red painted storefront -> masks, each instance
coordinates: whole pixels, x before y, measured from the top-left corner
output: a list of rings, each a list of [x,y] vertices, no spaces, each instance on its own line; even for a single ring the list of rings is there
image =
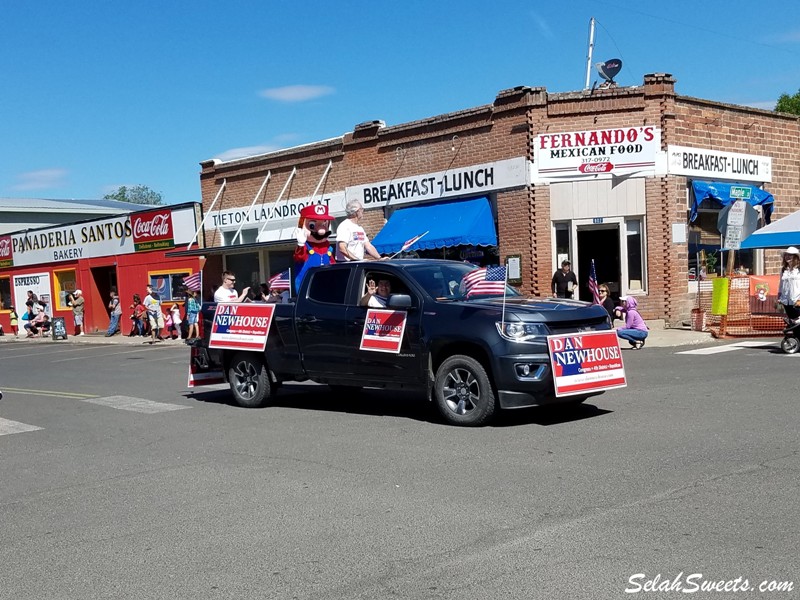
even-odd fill
[[[69,335],[74,332],[72,310],[65,302],[66,293],[81,289],[85,299],[84,330],[88,333],[105,331],[109,324],[108,304],[110,291],[113,286],[119,294],[123,311],[119,326],[124,335],[130,331],[129,309],[134,293],[144,297],[146,285],[152,284],[164,294],[163,302],[182,301],[181,283],[183,278],[200,270],[202,263],[199,257],[166,257],[167,252],[186,246],[192,239],[200,220],[200,209],[198,203],[152,208],[132,214],[9,234],[12,257],[0,257],[0,264],[14,263],[0,268],[0,323],[7,335],[11,333],[10,312],[9,307],[13,305],[20,318],[25,309],[24,300],[28,289],[48,299],[48,313],[52,317],[64,317]],[[147,225],[155,219],[161,224],[162,235],[133,235],[140,223]],[[45,256],[52,256],[54,260],[47,262],[37,260]]]

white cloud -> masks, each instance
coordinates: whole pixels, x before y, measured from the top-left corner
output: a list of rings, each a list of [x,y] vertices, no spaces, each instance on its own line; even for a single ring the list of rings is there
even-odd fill
[[[531,11],[530,13],[539,29],[540,33],[547,39],[551,40],[555,39],[555,35],[548,23],[545,19],[541,17],[538,13]]]
[[[796,29],[798,30],[789,31],[781,34],[777,34],[769,38],[768,42],[789,43],[795,43],[800,42],[800,29]]]
[[[283,102],[301,102],[313,99],[334,93],[335,89],[329,86],[311,85],[294,85],[281,87],[264,89],[260,91],[259,95],[266,98]]]
[[[223,162],[227,162],[241,158],[259,155],[274,151],[280,149],[280,147],[275,145],[257,145],[259,146],[240,147],[227,150],[213,157]]]
[[[13,186],[12,189],[23,191],[56,188],[65,185],[68,172],[66,169],[57,169],[45,169],[18,174],[17,177],[18,183]]]
[[[744,102],[743,105],[755,108],[767,110],[774,110],[777,103],[777,100],[770,100],[768,101],[762,101]]]

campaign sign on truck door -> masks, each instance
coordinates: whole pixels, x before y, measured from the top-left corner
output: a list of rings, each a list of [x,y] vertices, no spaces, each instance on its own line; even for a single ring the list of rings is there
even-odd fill
[[[376,309],[368,309],[361,340],[360,350],[394,353],[399,353],[401,348],[403,335],[406,323],[407,315],[406,311],[399,311]]]
[[[210,336],[209,348],[216,349],[248,350],[261,351],[265,349],[267,338],[276,304],[245,303],[219,303],[216,308]]]
[[[616,331],[607,331],[554,335],[547,338],[556,396],[567,396],[623,387],[627,386],[622,356]]]

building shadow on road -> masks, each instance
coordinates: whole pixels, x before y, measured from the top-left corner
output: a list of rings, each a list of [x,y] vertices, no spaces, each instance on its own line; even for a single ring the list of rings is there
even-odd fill
[[[312,384],[283,385],[268,406],[263,409],[247,409],[238,407],[228,388],[194,390],[185,394],[186,398],[201,402],[225,405],[242,410],[268,410],[273,407],[356,414],[368,416],[400,418],[449,426],[439,414],[435,404],[418,393],[391,390],[363,389],[353,393],[334,392],[324,385]],[[569,405],[500,411],[489,427],[508,427],[530,425],[551,426],[601,416],[611,412],[590,404]]]

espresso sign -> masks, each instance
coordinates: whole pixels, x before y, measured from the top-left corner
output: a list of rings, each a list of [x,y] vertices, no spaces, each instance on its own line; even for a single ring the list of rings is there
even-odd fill
[[[163,249],[170,249],[175,247],[171,213],[168,209],[131,214],[131,226],[135,252],[149,251]]]

